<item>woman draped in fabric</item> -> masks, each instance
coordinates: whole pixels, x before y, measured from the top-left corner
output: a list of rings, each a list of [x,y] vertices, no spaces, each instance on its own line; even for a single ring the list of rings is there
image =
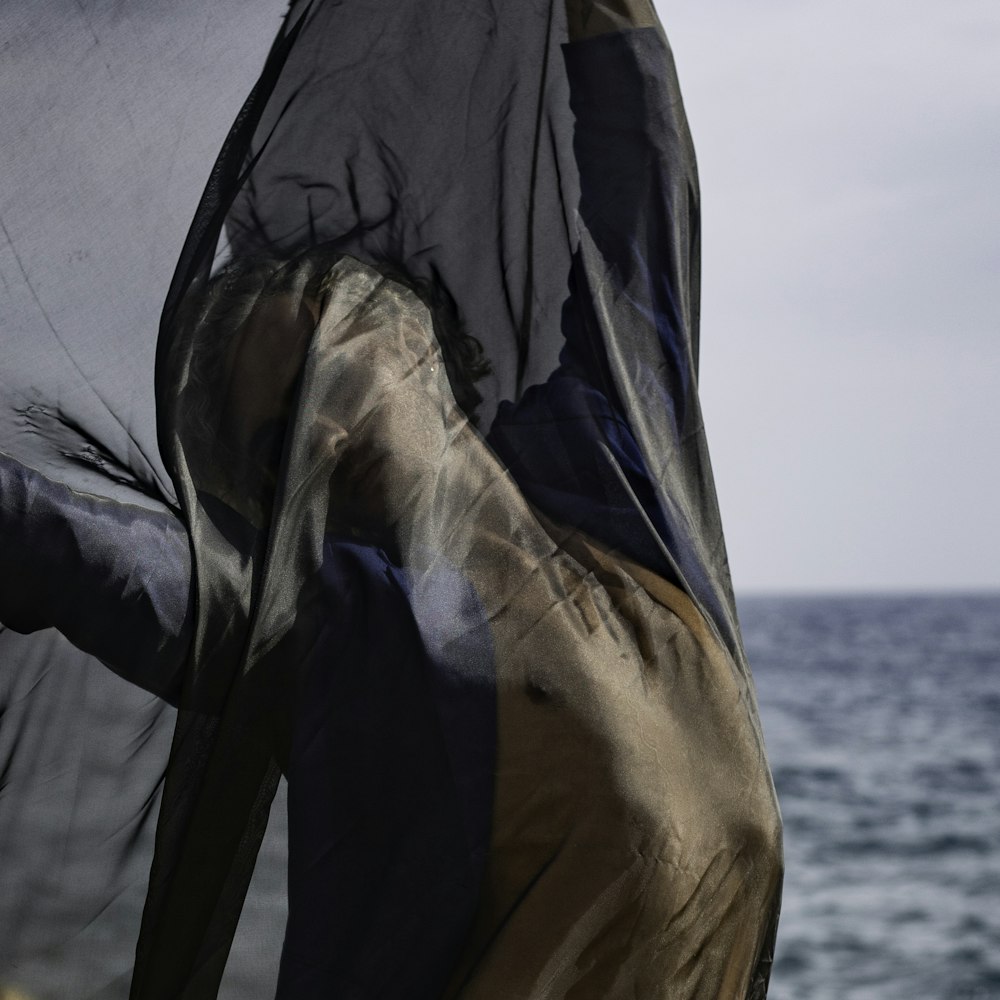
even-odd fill
[[[180,519],[73,493],[6,457],[0,463],[6,560],[37,551],[36,583],[3,588],[0,621],[23,632],[52,625],[121,674],[179,706],[132,989],[133,998],[215,996],[280,771],[289,782],[289,913],[278,988],[279,997],[764,997],[781,894],[780,824],[731,594],[696,394],[698,241],[695,166],[668,47],[647,1],[524,3],[492,4],[295,4],[218,161],[179,264],[164,314],[157,364],[159,441],[181,505]],[[50,594],[44,558],[59,559],[53,526],[83,554],[89,578],[80,593]],[[211,275],[223,220],[229,233],[228,262]],[[114,612],[129,622],[113,634],[99,624]]]

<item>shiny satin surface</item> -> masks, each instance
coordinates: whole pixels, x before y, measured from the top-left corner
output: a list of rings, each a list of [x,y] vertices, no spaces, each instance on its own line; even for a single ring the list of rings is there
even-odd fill
[[[697,998],[764,995],[777,912],[781,870],[780,821],[762,745],[752,686],[688,597],[676,587],[578,532],[540,519],[455,402],[427,310],[412,293],[346,257],[324,279],[320,319],[306,355],[269,526],[267,551],[245,593],[256,592],[239,647],[246,650],[222,712],[221,743],[230,718],[257,720],[259,778],[267,780],[268,720],[274,716],[275,692],[295,676],[297,637],[310,632],[299,596],[322,563],[325,537],[361,535],[408,571],[410,608],[419,632],[433,632],[435,579],[458,568],[478,599],[451,628],[457,635],[477,633],[487,622],[496,680],[496,757],[486,872],[469,936],[455,966],[445,996],[490,997],[501,991],[531,999],[556,996]],[[227,848],[201,830],[196,855],[182,856],[169,881],[186,921],[157,935],[164,954],[184,954],[183,938],[205,942],[197,904]],[[211,572],[240,556],[215,537],[201,570],[201,616],[233,622],[233,589],[213,590]],[[216,778],[209,760],[205,780],[234,794],[229,769]],[[252,818],[254,784],[244,756],[246,811]],[[199,679],[187,691],[188,712],[197,711]],[[203,540],[209,538],[210,509],[202,508]],[[225,929],[209,922],[208,940]],[[184,455],[199,448],[179,443]]]
[[[752,688],[685,594],[640,567],[612,556],[581,535],[545,531],[513,483],[454,404],[429,324],[400,291],[382,285],[343,316],[344,307],[328,309],[320,323],[305,386],[310,404],[338,413],[329,431],[317,420],[309,454],[332,453],[331,488],[335,494],[354,478],[354,464],[370,460],[375,468],[351,504],[383,503],[389,534],[403,563],[430,575],[439,560],[463,566],[490,622],[496,654],[498,715],[496,786],[488,871],[475,928],[448,995],[486,998],[500,992],[533,999],[554,996],[700,998],[761,994],[780,877],[780,822],[763,748]],[[336,285],[366,287],[365,270],[343,264]],[[339,514],[352,524],[352,507]]]
[[[186,530],[176,515],[72,491],[0,452],[0,578],[0,622],[23,635],[52,627],[130,682],[175,704],[179,696],[182,667],[187,655],[190,606],[190,551]]]

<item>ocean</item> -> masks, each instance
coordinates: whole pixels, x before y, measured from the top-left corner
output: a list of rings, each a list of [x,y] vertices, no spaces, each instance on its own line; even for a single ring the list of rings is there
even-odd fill
[[[1000,595],[755,598],[739,601],[745,640],[757,685],[767,747],[784,820],[786,877],[770,999],[785,1000],[982,1000],[1000,997]]]

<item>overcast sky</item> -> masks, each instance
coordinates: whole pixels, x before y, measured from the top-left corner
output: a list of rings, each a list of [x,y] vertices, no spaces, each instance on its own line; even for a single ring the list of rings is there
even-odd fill
[[[766,0],[755,3],[657,1],[674,49],[700,163],[704,220],[702,396],[736,589],[944,589],[1000,586],[1000,6],[995,0]]]

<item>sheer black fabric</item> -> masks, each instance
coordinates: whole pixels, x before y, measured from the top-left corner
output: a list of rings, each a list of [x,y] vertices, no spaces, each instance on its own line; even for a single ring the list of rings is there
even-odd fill
[[[60,485],[166,514],[176,501],[156,443],[153,372],[158,319],[176,261],[211,165],[235,114],[259,72],[285,8],[281,2],[110,0],[6,0],[0,6],[0,283],[0,450]],[[30,997],[127,996],[151,859],[159,796],[175,718],[170,704],[121,679],[52,629],[25,635],[0,627],[0,988],[19,989]],[[26,533],[45,546],[13,558],[23,526],[6,523],[0,541],[5,587],[25,590],[36,569],[60,595],[63,609],[84,605],[115,585],[85,570],[77,552],[63,544],[68,531],[101,542],[87,519],[72,521],[60,509],[58,522]],[[127,616],[116,606],[104,610],[102,628],[110,640]],[[237,945],[246,967],[262,943]],[[33,613],[59,613],[38,602]]]
[[[144,744],[109,750],[131,836],[102,850],[109,864],[145,865],[160,776],[166,775],[134,969],[122,964],[95,989],[136,998],[215,997],[223,978],[281,773],[288,779],[288,910],[270,928],[282,943],[278,997],[764,997],[781,894],[780,825],[735,612],[697,395],[698,192],[694,158],[668,44],[647,2],[294,2],[216,161],[166,294],[156,349],[156,454],[148,411],[115,379],[105,386],[97,356],[122,341],[121,325],[97,330],[85,366],[65,346],[11,234],[7,235],[35,315],[10,341],[22,360],[5,386],[0,483],[5,547],[0,621],[25,633],[52,626],[107,665],[117,723]],[[9,684],[1,734],[10,762],[37,733],[31,710],[54,696]],[[36,355],[61,349],[73,363],[55,382],[94,398],[92,424],[25,376]],[[0,800],[9,817],[45,776],[24,764]],[[72,938],[109,896],[96,890],[49,939]],[[28,985],[31,943],[11,949],[9,982]],[[83,761],[75,790],[97,813],[96,771]],[[71,850],[83,839],[56,808],[48,820]],[[23,822],[6,820],[20,849],[12,870],[28,870]],[[129,354],[148,381],[151,341]],[[69,652],[53,657],[47,676],[73,670]],[[178,706],[168,760],[162,735],[173,719],[167,702]],[[57,943],[68,977],[81,959]],[[80,712],[74,734],[103,724]]]

